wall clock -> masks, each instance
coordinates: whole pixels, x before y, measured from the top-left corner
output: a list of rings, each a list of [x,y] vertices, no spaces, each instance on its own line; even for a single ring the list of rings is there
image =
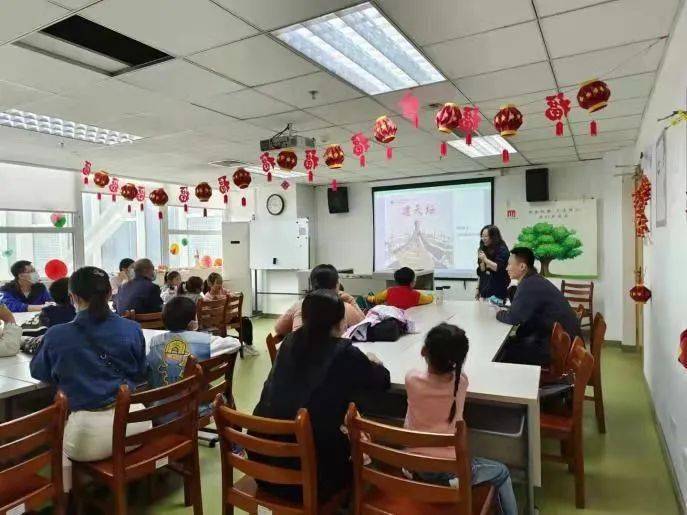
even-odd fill
[[[275,216],[280,215],[284,211],[285,207],[285,203],[284,199],[281,195],[277,194],[272,194],[267,198],[266,205],[267,210],[270,214]]]

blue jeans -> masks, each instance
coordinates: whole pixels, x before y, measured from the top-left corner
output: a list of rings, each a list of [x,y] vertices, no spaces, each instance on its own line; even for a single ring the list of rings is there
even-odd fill
[[[475,485],[487,482],[492,484],[497,489],[500,508],[502,515],[518,515],[517,505],[508,468],[503,464],[499,462],[483,458],[474,458],[472,461],[472,484]],[[426,482],[448,486],[454,486],[456,478],[455,474],[450,473],[418,472],[414,473],[415,478]]]

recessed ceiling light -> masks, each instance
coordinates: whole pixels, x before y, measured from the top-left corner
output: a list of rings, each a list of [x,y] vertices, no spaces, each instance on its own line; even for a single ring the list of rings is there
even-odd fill
[[[467,145],[464,139],[460,139],[448,141],[449,145],[471,158],[479,158],[500,155],[502,155],[503,150],[508,150],[509,154],[513,154],[518,152],[504,138],[497,134],[477,137],[472,137],[472,145]]]
[[[0,113],[0,126],[3,126],[27,130],[60,137],[64,137],[98,144],[113,145],[121,143],[129,143],[142,138],[132,134],[107,129],[71,121],[14,109]]]
[[[362,4],[277,30],[273,34],[293,48],[367,93],[373,95],[447,80],[370,2]]]

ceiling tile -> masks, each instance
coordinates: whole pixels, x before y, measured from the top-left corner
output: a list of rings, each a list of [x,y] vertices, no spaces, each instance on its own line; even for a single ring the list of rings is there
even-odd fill
[[[546,108],[546,96],[555,94],[556,90],[552,89],[516,96],[507,96],[478,102],[478,106],[485,116],[492,119],[503,105],[508,104],[514,104],[520,110],[523,115],[527,115],[534,113],[543,112]]]
[[[604,132],[636,128],[640,128],[642,117],[641,113],[635,115],[623,116],[612,118],[597,120],[597,128],[600,133]],[[574,134],[578,134],[585,135],[589,134],[589,125],[587,122],[573,123],[572,128]]]
[[[558,148],[554,148],[537,150],[530,150],[522,153],[529,159],[538,159],[552,157],[559,157],[563,156],[576,158],[577,156],[576,152],[574,147],[562,147]]]
[[[565,137],[558,137],[554,135],[554,131],[552,129],[549,134],[550,137],[545,139],[529,141],[512,141],[518,150],[527,153],[528,151],[532,151],[555,148],[566,147],[571,147],[574,145],[572,137],[569,136]]]
[[[334,125],[303,111],[296,110],[279,114],[256,118],[252,118],[248,121],[254,125],[270,129],[276,132],[283,130],[289,123],[293,124],[294,131],[298,133],[304,133],[303,136],[310,136],[305,132],[311,129],[320,129]]]
[[[590,114],[578,106],[573,107],[569,114],[569,119],[571,123],[588,122],[593,119],[598,121],[607,118],[612,118],[622,116],[641,114],[644,110],[648,98],[635,98],[615,101],[611,98],[607,107],[592,114]]]
[[[5,42],[13,40],[28,33],[32,32],[41,27],[47,25],[63,16],[68,15],[69,11],[61,7],[50,3],[46,0],[4,0],[2,3],[2,16],[0,16],[0,42]]]
[[[345,125],[374,119],[385,114],[386,109],[374,101],[369,98],[361,98],[307,109],[310,113],[326,120],[335,125]]]
[[[678,0],[622,0],[601,4],[543,19],[541,24],[550,54],[553,58],[561,57],[663,36],[668,34],[674,17]],[[581,37],[580,27],[584,27],[584,37]]]
[[[605,0],[535,0],[535,5],[539,16],[542,17],[548,16],[559,13],[578,9],[607,1]]]
[[[379,3],[383,11],[417,44],[421,46],[466,36],[532,20],[535,18],[530,0],[513,0],[506,2],[499,0],[462,0],[459,5],[453,0],[433,0],[429,2],[419,2],[415,0],[380,0]]]
[[[579,162],[578,156],[540,156],[535,158],[531,158],[530,161],[531,165],[543,166],[548,165],[552,163],[572,163]]]
[[[597,77],[607,79],[648,72],[652,72],[657,69],[663,54],[665,44],[663,40],[658,42],[648,42],[636,43],[615,48],[587,53],[553,60],[554,71],[561,87],[577,86],[584,81]]]
[[[459,39],[424,47],[425,52],[448,78],[459,78],[479,74],[541,61],[547,58],[544,46],[536,22],[529,22],[523,24],[512,26]]]
[[[175,59],[118,76],[117,79],[127,83],[135,85],[148,90],[160,92],[184,100],[192,101],[223,93],[228,93],[240,90],[243,86],[196,65],[179,59]]]
[[[611,79],[605,81],[612,93],[611,99],[616,100],[639,97],[645,97],[649,96],[653,87],[655,80],[655,73],[651,72],[621,78]]]
[[[252,86],[274,82],[318,71],[317,67],[284,46],[265,35],[260,35],[193,55],[189,59],[239,82]]]
[[[481,165],[487,168],[493,169],[506,168],[520,166],[526,166],[529,164],[527,159],[520,153],[510,154],[510,160],[508,164],[503,164],[501,156],[495,156],[477,159],[476,161]]]
[[[166,0],[105,0],[83,10],[79,14],[89,19],[144,43],[177,56],[189,54],[234,41],[256,33],[255,29],[215,4],[208,0],[185,0],[181,2],[174,2],[173,9]]]
[[[101,0],[51,0],[52,3],[60,5],[68,9],[74,10],[79,9],[87,5],[96,3]]]
[[[16,84],[10,82],[0,81],[0,109],[21,108],[22,105],[45,98],[53,97],[53,94],[35,89]]]
[[[604,154],[600,152],[598,153],[580,153],[579,155],[581,160],[583,160],[602,159]]]
[[[585,140],[578,143],[577,147],[580,154],[584,153],[595,152],[599,152],[612,150],[625,147],[631,145],[635,144],[635,138],[630,140],[621,140],[608,142],[594,143],[586,143],[591,140]]]
[[[232,12],[264,30],[268,31],[320,16],[359,3],[359,0],[328,0],[324,2],[320,0],[292,0],[286,1],[262,0],[215,0],[221,5]]]
[[[289,103],[300,108],[312,107],[360,97],[364,96],[361,93],[325,72],[316,73],[269,84],[256,88],[256,90]],[[310,92],[316,91],[315,98]]]
[[[246,89],[237,92],[226,94],[216,95],[206,99],[197,101],[198,104],[238,118],[243,119],[285,112],[292,110],[292,107],[255,91],[250,89]]]
[[[411,91],[414,96],[418,98],[419,105],[421,109],[433,103],[443,104],[447,102],[453,102],[463,106],[468,102],[466,98],[460,94],[452,82],[446,81],[429,85],[421,86],[407,90],[396,91],[377,95],[373,98],[388,108],[398,113],[402,113],[402,109],[397,103],[403,98],[407,91]]]
[[[613,131],[599,132],[597,136],[585,135],[579,135],[575,137],[576,142],[580,145],[599,143],[615,142],[629,140],[635,140],[639,132],[638,127],[633,129],[630,129],[618,131]]]
[[[474,102],[504,97],[510,95],[515,96],[543,90],[555,89],[556,85],[548,62],[542,62],[514,68],[511,68],[481,75],[457,79],[456,84],[461,91]]]

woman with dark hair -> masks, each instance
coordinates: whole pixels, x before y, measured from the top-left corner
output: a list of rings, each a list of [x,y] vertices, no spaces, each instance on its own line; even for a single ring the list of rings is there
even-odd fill
[[[504,301],[508,296],[507,292],[510,281],[506,268],[509,257],[509,249],[503,240],[499,229],[494,225],[486,225],[480,232],[480,243],[478,253],[478,265],[477,269],[478,283],[476,298],[487,299],[494,296]]]
[[[282,419],[294,419],[300,407],[308,409],[313,430],[317,460],[318,497],[325,501],[351,481],[350,448],[348,438],[341,430],[348,404],[358,391],[384,391],[390,387],[390,372],[372,355],[365,355],[348,340],[341,338],[345,310],[344,302],[334,290],[315,290],[307,295],[302,304],[303,326],[286,337],[281,346],[275,363],[264,385],[260,400],[254,411],[254,415]],[[261,482],[261,486],[276,495],[292,499],[298,498],[301,493],[300,488]],[[288,467],[293,460],[279,458],[275,463]]]
[[[40,282],[40,276],[30,261],[21,260],[14,263],[10,269],[13,279],[0,287],[0,304],[4,304],[12,312],[27,312],[41,311],[45,304],[52,300],[44,284]]]
[[[66,425],[64,435],[64,451],[69,457],[78,461],[94,461],[110,457],[112,450],[112,437],[114,414],[114,404],[120,385],[127,384],[132,392],[145,378],[147,370],[145,340],[140,326],[134,321],[122,318],[111,311],[108,304],[111,294],[111,288],[108,273],[96,267],[83,267],[72,274],[69,281],[69,294],[78,314],[72,322],[53,326],[47,331],[42,344],[30,364],[31,376],[38,380],[55,385],[68,396],[71,414]],[[150,426],[146,424],[137,424],[129,428],[130,433],[140,432]]]

